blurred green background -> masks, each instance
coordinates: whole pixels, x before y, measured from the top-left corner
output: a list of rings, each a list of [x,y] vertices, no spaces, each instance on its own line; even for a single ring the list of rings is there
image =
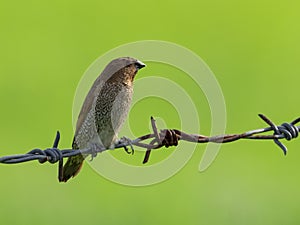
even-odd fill
[[[87,67],[98,57],[114,47],[133,41],[153,39],[175,42],[190,49],[203,58],[215,74],[223,90],[227,108],[227,133],[233,133],[266,126],[257,118],[256,113],[264,113],[278,123],[291,120],[300,115],[298,101],[300,46],[300,3],[295,1],[177,1],[84,1],[35,1],[6,1],[0,3],[0,91],[1,113],[0,121],[1,155],[21,153],[36,147],[45,148],[51,146],[56,130],[62,133],[61,148],[69,148],[72,140],[72,104],[77,85]],[[40,165],[36,162],[13,165],[1,165],[0,171],[1,183],[0,189],[1,203],[0,217],[3,224],[167,224],[299,224],[299,185],[300,139],[287,143],[289,150],[287,157],[270,141],[242,141],[223,145],[215,162],[203,173],[198,172],[198,167],[205,145],[199,145],[191,160],[180,172],[167,181],[147,187],[129,187],[116,184],[101,177],[87,165],[76,178],[65,184],[58,183],[56,165]],[[140,135],[151,114],[166,116],[163,106],[155,113],[151,104],[160,104],[154,100],[141,103],[145,109],[145,114],[132,112],[136,117],[135,132]],[[201,120],[202,133],[209,133],[209,112],[204,108]],[[122,154],[124,158],[141,157]],[[167,67],[161,74],[169,74]],[[201,109],[201,102],[196,103]],[[131,125],[135,120],[130,118]]]

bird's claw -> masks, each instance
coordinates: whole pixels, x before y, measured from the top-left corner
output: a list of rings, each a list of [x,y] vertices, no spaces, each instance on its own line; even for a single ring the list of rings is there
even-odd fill
[[[91,150],[91,159],[88,161],[92,161],[97,155],[99,151],[100,153],[100,151],[102,147],[99,145],[95,143],[91,143],[89,146]]]
[[[132,143],[132,142],[129,138],[125,137],[122,137],[119,141],[119,143],[123,144],[124,146],[123,145],[125,152],[128,154],[132,154],[133,156],[134,152],[134,149]],[[130,146],[130,149],[127,147]]]

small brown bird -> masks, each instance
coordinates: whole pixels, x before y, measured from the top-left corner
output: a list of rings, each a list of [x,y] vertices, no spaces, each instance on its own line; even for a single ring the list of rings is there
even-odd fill
[[[133,80],[139,69],[145,67],[145,64],[136,59],[128,57],[123,57],[112,60],[106,67],[94,83],[85,99],[78,118],[77,124],[72,146],[73,149],[77,149],[92,148],[96,149],[105,147],[106,148],[112,148],[117,140],[117,135],[128,114],[133,94]],[[81,168],[86,155],[77,155],[69,158],[63,168],[63,174],[60,180],[64,182],[78,174]]]

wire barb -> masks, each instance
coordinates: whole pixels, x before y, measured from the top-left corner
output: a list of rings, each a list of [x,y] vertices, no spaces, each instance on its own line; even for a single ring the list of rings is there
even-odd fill
[[[298,137],[299,135],[300,126],[295,125],[300,122],[300,117],[294,120],[290,123],[282,123],[279,127],[263,114],[257,114],[261,119],[269,125],[269,127],[249,131],[239,134],[220,135],[211,137],[195,134],[188,134],[182,131],[175,129],[165,129],[158,131],[155,120],[152,116],[151,119],[152,133],[144,135],[133,140],[125,137],[122,138],[115,144],[114,149],[120,148],[124,148],[127,153],[134,153],[133,145],[145,149],[145,155],[142,163],[147,163],[150,157],[151,151],[163,147],[177,146],[179,141],[185,141],[197,143],[206,143],[210,142],[219,143],[226,143],[236,141],[240,139],[250,139],[269,140],[273,140],[275,144],[279,146],[285,155],[287,154],[287,149],[285,145],[280,142],[280,139],[285,139],[289,141]],[[48,162],[53,164],[58,162],[58,179],[62,180],[63,164],[63,158],[67,158],[72,156],[81,154],[90,155],[95,158],[98,153],[112,149],[98,148],[90,148],[77,150],[71,149],[58,150],[58,146],[60,139],[60,134],[58,130],[52,148],[48,148],[44,150],[38,149],[34,149],[25,154],[6,156],[0,158],[0,163],[11,164],[19,163],[36,160],[42,163]],[[262,134],[273,130],[273,134]],[[148,144],[144,141],[151,140]],[[131,151],[127,150],[130,146]]]

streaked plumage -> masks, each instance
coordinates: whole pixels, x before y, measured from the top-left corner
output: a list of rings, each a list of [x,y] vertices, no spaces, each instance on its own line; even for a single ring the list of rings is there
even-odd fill
[[[103,147],[107,148],[112,147],[117,138],[118,133],[127,116],[131,103],[133,92],[133,81],[135,76],[139,69],[143,68],[145,64],[133,58],[127,57],[124,57],[115,59],[109,63],[101,74],[95,81],[88,94],[84,102],[77,121],[75,134],[72,146],[73,149],[78,149]],[[66,182],[70,178],[75,176],[79,172],[85,157],[86,156],[80,155],[70,157],[64,166],[62,181]]]

